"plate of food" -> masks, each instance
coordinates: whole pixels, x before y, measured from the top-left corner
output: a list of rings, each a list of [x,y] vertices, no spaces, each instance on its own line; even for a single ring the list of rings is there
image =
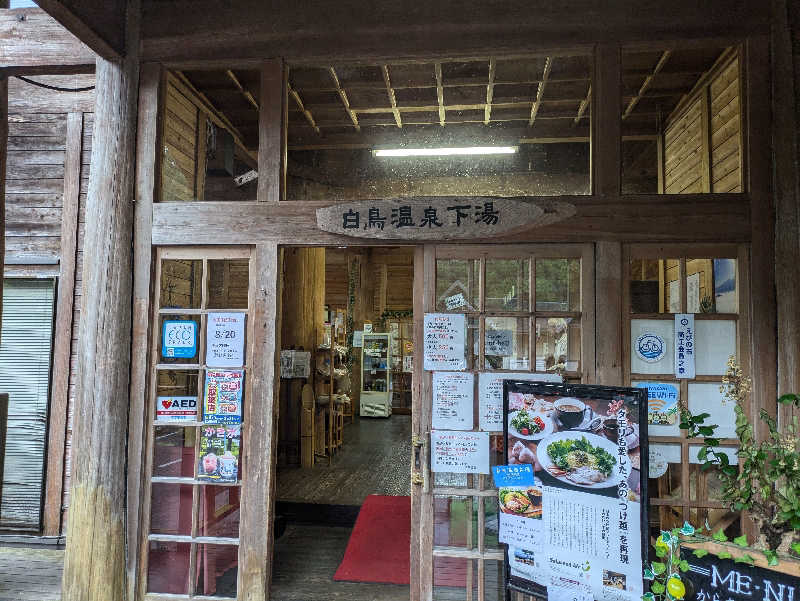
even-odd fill
[[[551,435],[539,443],[537,450],[537,457],[543,469],[557,479],[565,483],[584,488],[605,488],[618,485],[621,478],[618,470],[617,447],[605,437],[585,432],[565,431]]]
[[[525,440],[539,440],[552,433],[554,429],[553,420],[543,414],[536,413],[529,410],[523,409],[509,413],[509,434],[517,438]]]
[[[521,490],[510,488],[501,488],[498,494],[500,509],[503,513],[531,518],[540,518],[542,513],[541,494],[541,490],[534,487],[530,487],[529,494]],[[530,494],[534,492],[540,496],[531,500]],[[538,503],[533,501],[538,500]]]

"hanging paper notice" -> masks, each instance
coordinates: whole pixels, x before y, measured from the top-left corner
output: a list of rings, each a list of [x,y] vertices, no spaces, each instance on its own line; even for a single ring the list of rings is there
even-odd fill
[[[494,356],[509,356],[513,354],[512,348],[513,340],[513,334],[511,330],[503,329],[495,330],[487,329],[485,333],[485,355]]]
[[[198,411],[197,396],[157,396],[156,417],[157,421],[168,422],[198,421]]]
[[[238,477],[238,464],[240,452],[241,426],[204,426],[201,431],[197,479],[216,482],[236,482]]]
[[[162,345],[161,356],[167,358],[194,358],[197,352],[197,323],[192,320],[168,320],[163,323],[162,338]]]
[[[675,348],[674,353],[675,377],[681,379],[691,379],[695,378],[695,339],[694,314],[676,314],[674,318],[675,330]]]
[[[515,373],[502,372],[498,373],[488,372],[480,372],[479,377],[478,393],[479,397],[479,426],[482,431],[498,432],[503,430],[503,383],[504,379],[562,383],[562,377],[556,374],[549,374],[525,372]]]
[[[700,284],[700,273],[696,273],[691,275],[687,276],[687,311],[690,313],[701,313]]]
[[[241,413],[244,372],[240,370],[208,370],[206,374],[204,390],[204,400],[203,419],[205,423],[214,424],[237,424],[241,422]]]
[[[241,367],[244,363],[244,331],[245,313],[208,313],[207,336],[206,365],[210,367]]]
[[[466,430],[471,430],[473,426],[473,388],[474,378],[471,372],[433,372],[433,392],[432,425],[433,429]]]
[[[646,388],[648,393],[648,424],[655,425],[671,425],[676,423],[677,419],[679,395],[678,387],[672,384],[661,382],[637,382],[632,385],[641,388]]]
[[[466,300],[462,292],[452,296],[445,297],[445,306],[447,310],[453,310],[457,309],[466,305]]]
[[[456,371],[466,369],[465,341],[466,333],[466,322],[464,314],[449,314],[427,313],[424,317],[424,369],[430,371]]]
[[[353,331],[353,341],[352,346],[355,348],[361,348],[363,344],[363,334],[364,334],[363,330]]]
[[[431,464],[431,470],[435,472],[466,473],[489,473],[489,434],[485,432],[470,432],[435,430],[430,432],[432,453]]]

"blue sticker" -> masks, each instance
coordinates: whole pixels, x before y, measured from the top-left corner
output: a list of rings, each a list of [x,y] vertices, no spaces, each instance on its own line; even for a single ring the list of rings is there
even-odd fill
[[[492,466],[495,488],[508,487],[524,487],[533,486],[535,482],[532,466],[529,464],[521,464],[517,465]]]
[[[659,361],[666,355],[666,345],[664,339],[660,336],[654,333],[644,333],[636,339],[635,349],[637,354],[640,359],[646,362],[651,363]]]
[[[162,347],[161,356],[167,358],[193,358],[197,353],[197,323],[192,320],[168,320],[163,323],[162,336]]]
[[[633,386],[647,389],[648,395],[648,423],[654,425],[673,425],[677,420],[679,394],[679,390],[677,386],[673,384],[662,382],[637,382]]]

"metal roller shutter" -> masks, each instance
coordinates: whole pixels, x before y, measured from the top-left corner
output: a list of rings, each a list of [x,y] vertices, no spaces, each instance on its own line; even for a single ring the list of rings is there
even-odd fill
[[[4,476],[0,514],[0,528],[40,530],[46,445],[52,347],[55,280],[29,279],[5,279],[3,294],[2,336],[0,347],[0,391],[9,393],[9,413]]]

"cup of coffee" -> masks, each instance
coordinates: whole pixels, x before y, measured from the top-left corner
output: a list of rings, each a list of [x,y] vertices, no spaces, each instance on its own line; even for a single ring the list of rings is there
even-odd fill
[[[577,398],[565,397],[557,400],[554,404],[559,422],[567,428],[574,428],[583,422],[587,406]]]
[[[603,425],[603,432],[608,439],[616,443],[619,438],[619,424],[617,418],[611,417],[604,420]],[[633,425],[628,424],[622,436],[627,436],[633,433]]]

